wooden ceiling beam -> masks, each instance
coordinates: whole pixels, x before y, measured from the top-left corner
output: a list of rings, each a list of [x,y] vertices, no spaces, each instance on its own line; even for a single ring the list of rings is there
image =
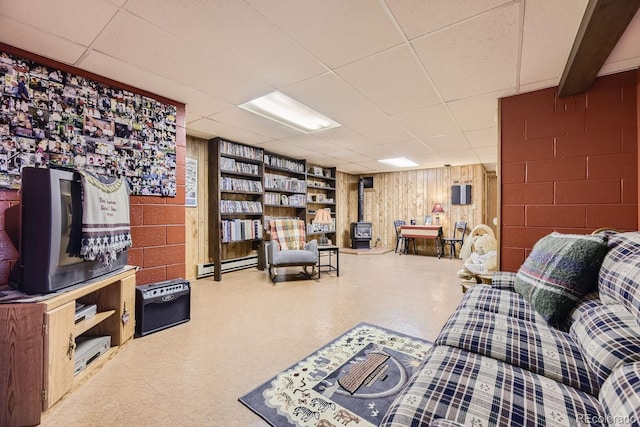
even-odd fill
[[[640,6],[640,0],[589,0],[588,4],[561,79],[559,89],[559,96],[569,96],[586,92],[589,88]]]

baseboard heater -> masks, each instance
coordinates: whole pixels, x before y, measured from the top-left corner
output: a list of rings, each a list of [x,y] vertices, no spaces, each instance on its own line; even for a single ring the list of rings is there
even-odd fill
[[[221,269],[221,273],[224,273],[258,266],[258,255],[252,255],[246,257],[236,258],[222,261]],[[197,278],[201,278],[213,275],[215,271],[215,263],[209,263],[205,264],[197,264]]]

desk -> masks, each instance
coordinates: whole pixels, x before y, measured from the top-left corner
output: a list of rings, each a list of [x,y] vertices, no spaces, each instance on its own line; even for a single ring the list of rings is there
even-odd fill
[[[404,238],[425,239],[431,239],[435,241],[436,254],[439,258],[444,255],[443,234],[441,226],[417,225],[402,225],[400,228],[400,236]]]
[[[322,267],[327,267],[326,272],[335,271],[339,277],[339,247],[334,245],[318,245],[318,278],[320,278]],[[324,252],[328,253],[328,264],[321,264],[321,257]],[[333,267],[332,258],[333,253],[335,255],[336,263]]]

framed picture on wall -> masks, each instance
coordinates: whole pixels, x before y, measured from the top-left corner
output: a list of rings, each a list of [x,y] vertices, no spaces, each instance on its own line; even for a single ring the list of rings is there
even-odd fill
[[[424,220],[424,224],[427,225],[431,225],[433,224],[433,220],[432,216],[425,216]]]
[[[185,161],[185,206],[192,207],[197,206],[197,175],[198,163],[196,159],[186,158]]]

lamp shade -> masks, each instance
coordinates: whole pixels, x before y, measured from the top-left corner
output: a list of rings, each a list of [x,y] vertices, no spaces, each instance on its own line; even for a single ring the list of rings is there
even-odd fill
[[[330,209],[324,208],[326,209],[320,209],[317,211],[313,222],[319,224],[332,224],[333,222],[332,218],[331,217]]]
[[[442,213],[445,211],[440,203],[436,203],[433,205],[432,212],[433,213]]]

